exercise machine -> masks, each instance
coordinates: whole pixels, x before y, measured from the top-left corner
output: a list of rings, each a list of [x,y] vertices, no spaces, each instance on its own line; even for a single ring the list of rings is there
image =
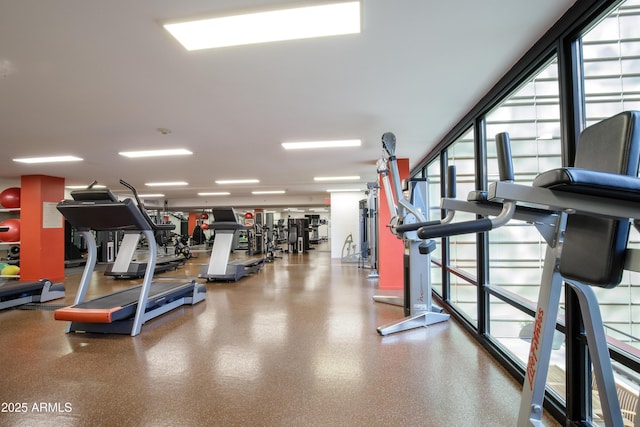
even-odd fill
[[[112,276],[119,279],[124,278],[128,279],[133,278],[140,278],[144,276],[147,268],[147,261],[135,261],[137,249],[143,234],[138,231],[129,232],[125,231],[116,256],[114,262],[107,264],[104,273],[105,276]],[[154,274],[176,269],[180,266],[185,264],[186,258],[180,254],[176,254],[157,257],[154,270]],[[154,235],[154,246],[157,247]]]
[[[47,279],[40,279],[42,280],[25,282],[15,281],[6,281],[0,284],[0,310],[18,306],[30,303],[41,303],[65,297],[65,289],[63,283],[53,283]],[[1,226],[0,231],[8,231],[9,227]]]
[[[264,266],[264,258],[238,258],[230,260],[230,252],[231,254],[235,234],[240,230],[247,230],[245,225],[238,223],[236,214],[232,207],[216,207],[212,209],[214,218],[214,222],[209,224],[209,228],[215,231],[215,237],[209,263],[201,266],[199,277],[207,280],[207,282],[214,281],[237,281],[241,278],[249,274],[259,271]]]
[[[53,315],[55,319],[69,322],[66,332],[90,332],[138,335],[144,323],[162,314],[184,305],[193,305],[206,299],[206,287],[193,281],[183,283],[163,282],[152,282],[157,254],[157,248],[154,235],[157,231],[174,229],[174,224],[155,224],[148,216],[134,187],[121,180],[120,183],[132,190],[136,203],[130,198],[120,201],[107,189],[95,189],[91,186],[84,190],[76,190],[71,193],[73,200],[63,200],[56,207],[66,219],[83,235],[88,247],[87,260],[80,282],[74,305],[56,310]],[[141,285],[110,294],[91,300],[86,300],[86,296],[97,261],[97,251],[96,242],[89,230],[123,230],[140,232],[145,236],[148,246],[148,259],[143,281]]]
[[[542,173],[535,178],[532,186],[516,184],[510,180],[502,180],[491,184],[487,193],[473,196],[475,200],[484,199],[485,203],[479,203],[488,211],[500,206],[501,220],[496,222],[488,218],[448,225],[447,230],[427,225],[418,229],[418,236],[422,238],[486,231],[496,228],[512,218],[521,219],[523,213],[531,215],[526,221],[535,225],[547,244],[530,348],[527,362],[517,423],[518,427],[541,426],[545,389],[558,313],[563,281],[575,292],[579,305],[590,359],[601,405],[601,417],[607,427],[625,425],[618,397],[608,345],[598,301],[593,288],[614,288],[620,283],[624,269],[640,272],[640,259],[637,251],[626,247],[631,223],[640,230],[640,180],[637,176],[640,163],[640,111],[627,111],[599,122],[585,129],[579,137],[574,167],[564,167]],[[585,410],[579,415],[580,419],[566,420],[573,425],[591,425],[592,415]],[[497,134],[496,142],[506,142],[508,147],[508,134]],[[457,205],[461,211],[470,207],[462,202]],[[499,161],[503,162],[509,156],[501,155],[499,150]],[[452,208],[453,204],[443,201],[443,205]],[[590,397],[582,396],[588,402]]]
[[[30,303],[41,303],[65,297],[65,289],[63,283],[53,283],[47,279],[42,279],[38,281],[23,282],[15,281],[8,281],[0,285],[0,310],[18,306]]]
[[[447,321],[451,315],[442,312],[442,309],[432,304],[432,299],[430,269],[430,253],[436,248],[435,241],[418,238],[416,228],[400,226],[416,223],[426,223],[426,219],[428,203],[427,190],[427,183],[425,179],[412,179],[405,181],[410,195],[408,200],[404,198],[395,154],[396,140],[394,133],[388,132],[382,136],[383,154],[377,165],[378,172],[382,180],[386,195],[388,207],[391,215],[391,220],[389,225],[390,231],[405,242],[404,269],[404,310],[405,318],[395,322],[378,327],[377,331],[381,336]],[[396,297],[374,296],[373,301],[400,305]]]
[[[367,277],[372,279],[380,277],[377,270],[378,256],[378,248],[377,244],[378,238],[378,218],[377,205],[378,199],[377,195],[378,191],[378,186],[377,182],[369,182],[367,185],[367,199],[360,200],[359,204],[360,216],[360,240],[362,249],[361,263],[359,267],[369,266],[370,272]]]
[[[311,250],[309,236],[309,218],[288,218],[288,252],[293,253],[306,253]]]

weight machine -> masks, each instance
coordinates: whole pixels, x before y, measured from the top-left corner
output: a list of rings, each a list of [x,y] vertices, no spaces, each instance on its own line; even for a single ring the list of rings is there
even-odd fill
[[[404,269],[404,319],[378,327],[377,331],[382,336],[446,321],[451,317],[432,304],[430,268],[430,254],[436,247],[435,241],[422,239],[417,236],[417,227],[411,227],[416,223],[425,223],[428,210],[427,183],[425,179],[407,179],[407,191],[411,193],[408,200],[404,198],[395,154],[396,140],[394,133],[387,132],[382,137],[383,155],[376,165],[385,190],[388,207],[391,217],[389,228],[392,233],[405,242]],[[401,305],[396,297],[374,296],[373,301]],[[436,220],[433,224],[440,223]]]
[[[558,168],[538,175],[531,186],[514,184],[508,133],[496,134],[501,180],[491,184],[488,192],[471,192],[467,202],[443,198],[442,209],[472,212],[482,215],[497,215],[492,219],[487,218],[438,226],[427,223],[420,224],[416,235],[422,239],[488,231],[506,224],[511,218],[525,221],[535,226],[547,244],[531,343],[525,372],[521,403],[517,423],[518,427],[540,426],[547,378],[563,283],[570,287],[577,297],[588,349],[587,371],[592,366],[601,406],[601,416],[607,427],[625,426],[619,400],[604,326],[594,287],[613,288],[619,284],[624,270],[640,271],[640,258],[637,250],[626,248],[631,222],[640,232],[640,180],[637,175],[640,162],[640,112],[629,110],[588,127],[582,132],[576,152],[575,167]],[[592,415],[588,408],[591,396],[567,396],[567,399],[580,399],[579,410],[572,412],[572,418],[565,421],[567,425],[593,425]],[[636,416],[635,427],[640,426],[640,417]],[[585,389],[591,390],[589,382]]]

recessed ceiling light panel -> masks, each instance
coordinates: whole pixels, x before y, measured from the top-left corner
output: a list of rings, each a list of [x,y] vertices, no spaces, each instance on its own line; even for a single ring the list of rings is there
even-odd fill
[[[78,161],[82,161],[84,159],[74,156],[67,155],[63,156],[40,157],[24,158],[16,158],[12,160],[16,162],[31,164],[42,163],[68,162]]]
[[[291,142],[282,142],[282,147],[288,150],[301,149],[312,149],[333,148],[356,147],[361,146],[361,140],[355,139],[353,140],[342,140],[320,141]]]
[[[164,24],[164,28],[188,50],[195,50],[279,41],[359,33],[361,25],[360,1],[351,1],[331,4],[246,14],[185,22]]]
[[[235,180],[216,180],[215,183],[220,185],[233,184],[250,184],[257,183],[261,182],[257,179],[237,179]]]
[[[284,194],[287,192],[284,190],[269,190],[265,191],[252,191],[252,194],[257,195],[279,194]]]
[[[230,195],[230,192],[200,192],[196,194],[199,196],[226,196]]]
[[[188,182],[178,181],[176,182],[153,182],[145,183],[146,186],[154,187],[155,186],[184,186],[188,185]]]
[[[360,180],[360,176],[336,176],[334,177],[314,177],[315,182],[316,181],[332,181],[351,180]]]
[[[333,192],[362,192],[365,190],[359,189],[329,189],[325,191],[332,193]]]
[[[162,149],[160,150],[131,151],[129,152],[119,152],[120,155],[130,158],[153,157],[164,156],[168,156],[189,155],[194,154],[190,151],[185,149]]]

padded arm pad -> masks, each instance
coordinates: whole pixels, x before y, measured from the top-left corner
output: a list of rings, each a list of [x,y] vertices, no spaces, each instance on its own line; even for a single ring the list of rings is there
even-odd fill
[[[618,174],[585,169],[568,167],[555,169],[545,172],[537,176],[532,184],[535,186],[557,190],[603,197],[635,201],[640,201],[640,179],[636,177]]]

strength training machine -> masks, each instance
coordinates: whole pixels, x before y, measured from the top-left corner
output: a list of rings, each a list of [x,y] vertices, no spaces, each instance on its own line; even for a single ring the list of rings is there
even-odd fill
[[[232,248],[234,237],[237,231],[248,229],[243,225],[238,223],[236,214],[232,207],[215,207],[211,209],[215,221],[209,224],[209,229],[214,230],[215,236],[210,259],[208,264],[202,265],[198,277],[206,279],[208,281],[237,281],[241,278],[249,274],[259,271],[264,266],[264,258],[238,258],[230,260],[230,255]]]
[[[396,140],[394,133],[388,132],[382,135],[383,154],[377,165],[378,173],[382,180],[391,217],[389,227],[391,232],[404,241],[406,248],[404,258],[404,313],[407,317],[398,321],[378,327],[377,330],[380,335],[386,335],[432,324],[447,321],[451,315],[442,312],[442,309],[432,304],[430,268],[431,261],[430,255],[436,246],[435,241],[422,239],[417,236],[417,227],[412,228],[407,226],[418,222],[425,223],[428,211],[427,183],[425,179],[410,179],[405,181],[407,189],[410,193],[409,200],[404,198],[395,154]],[[373,296],[374,301],[379,302],[400,305],[395,297]]]
[[[504,224],[512,218],[526,221],[534,225],[547,244],[530,348],[525,374],[517,425],[521,427],[541,426],[545,390],[563,282],[575,292],[585,332],[588,350],[601,407],[600,415],[607,427],[625,426],[616,386],[605,329],[594,287],[609,289],[619,285],[624,270],[640,271],[638,250],[627,248],[630,223],[640,230],[640,180],[637,176],[640,162],[640,111],[627,111],[599,122],[585,129],[580,136],[574,166],[555,169],[542,173],[535,178],[532,186],[519,185],[501,174],[501,180],[490,185],[488,192],[472,192],[468,202],[443,199],[441,207],[445,209],[475,212],[484,215],[498,215],[495,219],[483,218],[477,220],[449,224],[447,229],[426,224],[418,229],[418,237],[425,239],[436,237],[488,231]],[[567,399],[572,399],[573,415],[566,425],[592,425],[592,415],[589,409],[590,395],[579,396],[567,389]],[[505,133],[497,135],[499,163],[510,162],[509,136]],[[591,382],[589,361],[584,362],[585,376]],[[584,388],[591,390],[590,382]]]
[[[149,218],[134,187],[120,179],[122,184],[131,190],[137,202],[129,198],[119,202],[110,190],[89,188],[84,190],[76,190],[71,193],[73,200],[64,200],[56,206],[62,214],[84,237],[88,247],[87,260],[75,300],[74,305],[56,310],[54,316],[56,320],[70,321],[67,332],[93,332],[138,335],[144,323],[158,316],[183,305],[193,305],[206,299],[206,287],[193,281],[184,283],[152,282],[157,254],[157,248],[154,236],[155,231],[174,229],[174,224],[156,224]],[[141,232],[148,241],[148,259],[142,285],[86,301],[86,295],[97,260],[96,242],[90,230],[123,230]]]

